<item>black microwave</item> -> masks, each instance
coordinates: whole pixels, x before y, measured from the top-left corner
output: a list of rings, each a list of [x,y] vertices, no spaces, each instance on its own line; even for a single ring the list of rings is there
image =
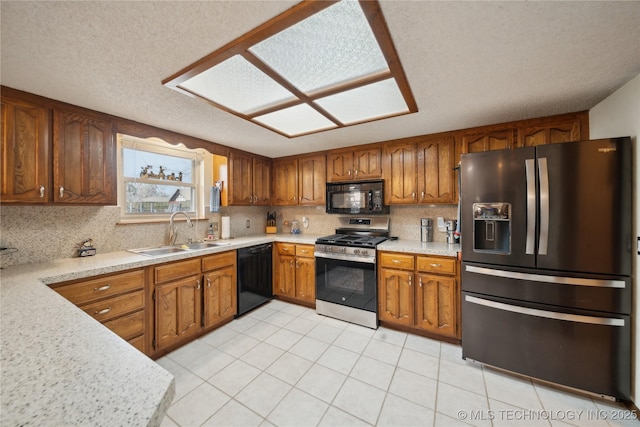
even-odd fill
[[[326,212],[333,214],[389,214],[389,206],[384,203],[384,180],[376,180],[374,181],[332,183],[326,183]]]

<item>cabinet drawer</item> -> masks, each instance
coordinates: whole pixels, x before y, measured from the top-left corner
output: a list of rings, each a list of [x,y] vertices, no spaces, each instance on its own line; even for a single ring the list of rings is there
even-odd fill
[[[139,311],[123,317],[103,323],[105,326],[124,339],[128,340],[144,333],[144,311]]]
[[[125,273],[117,274],[95,279],[72,284],[55,287],[54,290],[75,304],[78,305],[87,303],[126,292],[144,288],[144,273],[142,269]]]
[[[418,256],[416,259],[417,266],[416,270],[423,272],[428,272],[451,275],[455,275],[456,271],[456,260],[452,258],[448,258],[428,257]]]
[[[295,252],[296,256],[303,257],[314,257],[314,249],[315,249],[313,245],[296,245],[295,250]]]
[[[138,337],[128,340],[129,344],[130,344],[141,352],[144,353],[144,336],[138,336]]]
[[[154,267],[154,282],[156,284],[193,275],[200,273],[201,262],[200,257],[186,260]]]
[[[384,267],[400,269],[407,269],[414,270],[414,255],[409,255],[394,253],[380,253],[380,262],[383,268]]]
[[[295,255],[296,248],[296,244],[283,243],[279,243],[276,245],[279,256],[280,255]]]
[[[208,271],[231,265],[235,265],[236,261],[236,251],[229,251],[223,253],[207,256],[202,257],[202,271]]]
[[[80,308],[97,320],[102,322],[110,320],[123,314],[138,310],[143,309],[144,305],[144,293],[142,290],[118,296],[97,302],[80,306]]]

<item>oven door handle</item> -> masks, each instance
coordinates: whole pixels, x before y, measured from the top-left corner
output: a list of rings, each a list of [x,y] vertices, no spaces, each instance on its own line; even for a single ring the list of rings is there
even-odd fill
[[[333,253],[330,254],[321,252],[315,252],[314,255],[316,258],[331,259],[336,260],[347,261],[357,263],[376,264],[376,257],[362,257],[350,255],[346,255]]]

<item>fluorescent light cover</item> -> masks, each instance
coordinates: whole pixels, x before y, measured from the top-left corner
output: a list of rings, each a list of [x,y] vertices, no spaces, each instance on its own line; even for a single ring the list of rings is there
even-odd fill
[[[410,112],[394,78],[391,78],[382,81],[316,100],[315,102],[335,117],[345,124],[349,124],[367,120]]]
[[[306,133],[315,132],[330,129],[336,127],[337,125],[318,112],[307,104],[302,104],[292,107],[276,111],[262,116],[256,117],[253,120],[278,130],[290,137]]]
[[[242,114],[248,114],[263,109],[268,106],[297,99],[294,95],[246,60],[241,55],[235,55],[229,59],[181,83],[180,87],[184,88],[216,103]]]

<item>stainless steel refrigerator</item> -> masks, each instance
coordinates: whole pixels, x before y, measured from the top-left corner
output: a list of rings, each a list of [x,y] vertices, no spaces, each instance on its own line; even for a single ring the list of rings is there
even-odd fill
[[[630,399],[631,365],[631,197],[631,141],[627,137],[556,144],[461,155],[462,282],[462,339],[463,357],[525,375],[604,396],[624,400]]]

